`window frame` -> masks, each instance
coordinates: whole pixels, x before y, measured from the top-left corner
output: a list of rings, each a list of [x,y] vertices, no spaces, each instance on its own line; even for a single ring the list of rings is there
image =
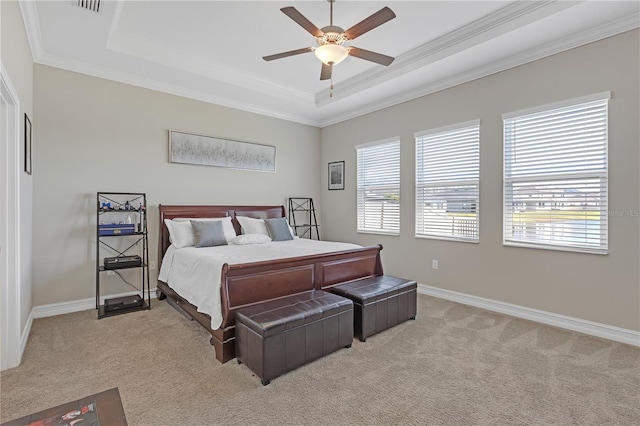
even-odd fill
[[[503,114],[503,196],[502,203],[503,238],[502,245],[508,247],[516,247],[568,252],[607,255],[609,250],[609,221],[608,217],[609,193],[609,104],[611,98],[611,91],[606,91],[589,95]],[[578,107],[591,103],[601,102],[606,101],[604,118],[606,125],[606,133],[604,139],[604,172],[577,172],[564,176],[562,174],[552,173],[531,178],[524,177],[519,179],[508,178],[507,167],[507,120],[513,119],[535,114],[571,107]],[[601,214],[599,224],[600,230],[600,246],[593,248],[568,244],[552,244],[548,242],[538,242],[514,241],[512,233],[508,239],[507,225],[509,221],[506,215],[514,211],[508,212],[506,208],[507,198],[507,182],[548,181],[559,181],[566,180],[583,179],[604,179],[604,184],[600,183],[601,191],[605,194],[598,199],[601,204],[600,210]],[[510,197],[513,201],[513,192]]]
[[[362,144],[355,145],[356,153],[356,232],[363,234],[371,234],[393,236],[399,236],[401,228],[401,210],[400,201],[401,179],[401,142],[400,137],[392,137],[376,141]],[[361,187],[361,175],[360,152],[367,149],[384,145],[390,145],[396,143],[398,160],[397,169],[397,187],[393,188],[397,190],[397,207],[398,205],[397,229],[389,229],[385,228],[377,229],[372,229],[364,227],[361,230],[361,221],[360,219],[362,207],[360,201],[362,188]]]
[[[479,243],[480,235],[480,131],[481,119],[477,119],[469,121],[419,132],[414,134],[415,146],[415,164],[414,177],[415,189],[414,193],[415,201],[414,212],[415,216],[414,225],[414,237],[422,239],[433,239],[469,243]],[[477,176],[473,179],[450,180],[445,182],[428,184],[422,184],[417,181],[419,177],[418,172],[422,166],[418,163],[424,160],[425,156],[419,157],[419,140],[429,136],[441,136],[471,128],[477,128],[477,141],[473,141],[477,144]],[[422,233],[418,233],[418,223],[420,214],[425,214],[418,209],[421,203],[419,199],[419,191],[424,188],[434,188],[457,187],[460,186],[476,186],[477,196],[475,200],[475,234],[470,237],[452,234],[444,235],[438,235]],[[465,150],[472,151],[475,147],[470,148],[465,146]]]

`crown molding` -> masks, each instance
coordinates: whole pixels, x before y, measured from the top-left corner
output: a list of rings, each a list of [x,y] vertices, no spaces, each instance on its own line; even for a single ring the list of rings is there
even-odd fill
[[[36,63],[96,77],[179,96],[248,112],[317,127],[318,121],[300,115],[284,113],[261,107],[248,103],[225,97],[208,94],[195,90],[185,88],[181,86],[162,82],[156,80],[83,63],[60,58],[52,55],[43,54]]]
[[[386,98],[382,101],[367,104],[365,107],[352,109],[347,113],[343,113],[321,120],[319,124],[321,128],[354,118],[405,102],[421,97],[461,84],[465,83],[499,72],[537,60],[590,43],[628,31],[640,28],[640,13],[636,13],[571,36],[507,58],[493,63],[434,82],[418,88],[413,88],[395,96]]]
[[[315,104],[315,95],[278,84],[273,83],[246,72],[238,68],[223,64],[217,61],[187,52],[181,49],[174,48],[150,41],[140,39],[124,34],[118,34],[114,31],[117,25],[112,25],[105,48],[114,52],[138,58],[175,69],[251,90],[273,97],[288,101],[292,101],[311,106]],[[119,15],[121,8],[119,8],[115,20]]]
[[[537,12],[546,16],[559,10],[572,6],[574,3],[564,2],[535,1],[537,2],[515,2],[457,29],[438,37],[399,56],[390,67],[377,67],[335,85],[333,97],[330,97],[330,89],[323,90],[316,95],[316,105],[321,106],[334,102],[365,90],[375,85],[399,76],[442,59],[447,56],[460,52],[466,48],[479,44],[504,33],[504,28],[518,19]]]
[[[18,2],[21,12],[27,37],[31,50],[33,61],[37,62],[44,53],[43,41],[41,35],[36,3],[35,1],[20,1]]]
[[[318,108],[322,106],[330,107],[332,101],[345,100],[351,96],[365,93],[367,88],[403,75],[474,44],[490,39],[495,31],[507,25],[516,25],[516,20],[531,14],[550,14],[559,7],[570,7],[572,3],[540,1],[530,2],[515,2],[497,11],[436,39],[400,56],[390,67],[378,67],[336,85],[334,96],[330,101],[327,89],[314,95],[279,85],[274,85],[256,77],[229,67],[183,51],[176,52],[176,58],[172,58],[173,63],[167,63],[165,57],[161,64],[218,79],[228,84],[309,107],[306,114],[298,112],[283,112],[227,97],[205,93],[178,85],[62,58],[45,53],[39,25],[36,2],[20,1],[19,4],[34,62],[54,67],[231,108],[284,120],[317,127],[324,127],[354,118],[414,99],[595,41],[640,27],[640,14],[636,13],[508,58],[424,85],[409,89],[402,93],[344,111],[338,107],[334,113],[331,108]],[[115,34],[124,2],[119,0],[116,5],[107,43],[119,49],[125,44],[135,41],[135,55],[140,51],[142,42],[131,37]],[[184,63],[188,63],[195,68],[185,69]],[[313,117],[310,111],[315,108],[317,116]],[[152,61],[157,63],[157,55]]]
[[[245,88],[274,97],[289,101],[294,100],[300,103],[312,105],[315,100],[314,95],[285,86],[271,83],[254,75],[245,72],[241,70],[204,57],[149,41],[142,40],[125,34],[118,34],[121,19],[124,7],[124,0],[118,0],[115,6],[113,18],[107,36],[106,48],[115,52],[128,55],[187,72],[196,74],[236,86]]]
[[[45,53],[42,39],[37,11],[36,2],[30,1],[20,1],[19,4],[32,54],[34,63],[45,65],[79,73],[154,90],[257,114],[313,126],[317,126],[319,121],[297,114],[283,113],[225,97],[207,94],[180,86],[105,68],[62,58]],[[235,79],[235,85],[289,101],[297,101],[311,106],[314,102],[313,95],[282,86],[278,86],[260,80],[252,87],[247,86],[245,79]],[[107,47],[118,28],[125,1],[119,0],[115,3],[113,19],[108,34]],[[137,42],[132,38],[128,37],[124,42]],[[241,74],[235,70],[229,74]],[[212,64],[205,64],[204,67],[209,68]],[[211,78],[211,73],[205,75]]]

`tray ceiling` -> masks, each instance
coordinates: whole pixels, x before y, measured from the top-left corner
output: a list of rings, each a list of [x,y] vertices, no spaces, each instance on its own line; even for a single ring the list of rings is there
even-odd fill
[[[324,126],[386,107],[635,28],[640,26],[639,3],[635,1],[346,1],[337,0],[334,4],[334,24],[346,29],[387,5],[398,17],[352,41],[351,45],[396,57],[389,67],[350,57],[335,67],[333,73],[333,97],[329,96],[329,81],[319,81],[321,64],[311,52],[266,63],[262,56],[315,45],[313,37],[278,9],[292,5],[319,28],[329,24],[329,3],[325,1],[101,1],[98,13],[77,6],[77,0],[20,2],[35,62],[213,103],[316,126]]]

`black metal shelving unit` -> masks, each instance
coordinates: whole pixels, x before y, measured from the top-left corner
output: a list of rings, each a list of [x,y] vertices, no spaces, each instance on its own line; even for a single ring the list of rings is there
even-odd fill
[[[320,240],[319,228],[316,217],[316,212],[312,198],[292,197],[294,198],[289,198],[289,221],[290,225],[294,230],[295,234],[301,238],[315,239]]]
[[[96,307],[99,319],[112,316],[149,309],[151,308],[151,300],[149,271],[147,217],[147,209],[146,193],[112,192],[97,192],[96,223]],[[107,312],[104,303],[101,303],[101,278],[102,274],[112,271],[119,275],[118,271],[131,270],[140,269],[141,288],[136,287],[120,276],[127,284],[133,286],[142,300],[142,305],[122,308]],[[104,268],[104,257],[123,257],[133,255],[139,255],[142,261],[139,265]],[[101,234],[101,224],[126,224],[129,220],[133,226],[133,233],[128,229],[124,232],[116,230],[110,235]]]

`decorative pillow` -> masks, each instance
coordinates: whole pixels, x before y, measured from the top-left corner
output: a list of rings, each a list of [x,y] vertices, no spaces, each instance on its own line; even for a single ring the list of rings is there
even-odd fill
[[[224,232],[222,221],[195,221],[190,221],[192,227],[194,239],[194,245],[196,248],[218,246],[223,245],[227,245],[227,241]]]
[[[241,226],[242,234],[261,234],[269,236],[265,223],[263,219],[259,219],[242,216],[237,216],[236,218]]]
[[[235,228],[233,226],[230,215],[226,217],[216,218],[176,218],[172,220],[175,222],[185,222],[190,223],[190,221],[218,221],[222,222],[225,238],[227,242],[236,236]]]
[[[285,218],[273,218],[271,219],[264,219],[265,224],[270,236],[273,241],[284,241],[293,239],[288,223]]]
[[[169,231],[171,243],[177,248],[182,248],[192,246],[194,245],[194,240],[192,227],[190,222],[186,221],[184,222],[174,221],[169,219],[165,219],[164,221]]]
[[[230,240],[229,244],[236,245],[263,244],[272,241],[269,236],[262,234],[244,234],[237,236],[231,240]]]

